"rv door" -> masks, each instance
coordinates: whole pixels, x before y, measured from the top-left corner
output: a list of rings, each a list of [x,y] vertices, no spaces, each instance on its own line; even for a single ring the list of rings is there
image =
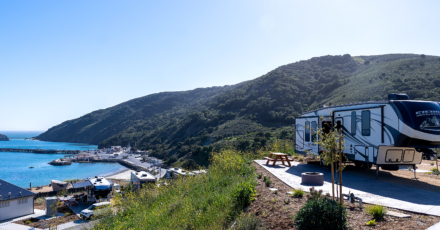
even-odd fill
[[[296,121],[296,148],[298,153],[304,153],[309,152],[313,153],[318,154],[318,145],[314,142],[318,140],[318,126],[319,118],[317,117],[304,117],[302,118],[297,118]]]

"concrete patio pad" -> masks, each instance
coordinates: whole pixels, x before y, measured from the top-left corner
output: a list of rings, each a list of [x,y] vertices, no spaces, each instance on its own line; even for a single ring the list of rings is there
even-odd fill
[[[343,187],[342,194],[354,193],[356,197],[360,197],[365,203],[376,204],[382,205],[388,207],[419,213],[440,216],[440,203],[439,194],[434,192],[418,189],[364,177],[347,173],[343,174]],[[303,164],[296,162],[290,167],[278,164],[274,166],[265,164],[266,160],[254,160],[256,162],[276,177],[288,185],[293,188],[302,188],[306,191],[313,187],[318,190],[322,189],[324,193],[331,193],[331,173],[329,169],[315,165]],[[301,172],[319,172],[324,173],[324,186],[309,186],[301,184]]]
[[[0,230],[27,230],[31,229],[31,227],[23,225],[12,223],[7,223],[5,224],[1,226],[0,225]],[[35,230],[39,230],[38,228],[34,228]]]
[[[12,223],[13,222],[29,218],[34,218],[46,215],[44,210],[34,209],[34,214],[32,214],[20,217],[7,220],[0,222],[0,230],[13,230],[17,229],[18,230],[26,230],[30,229],[30,227],[23,225]]]

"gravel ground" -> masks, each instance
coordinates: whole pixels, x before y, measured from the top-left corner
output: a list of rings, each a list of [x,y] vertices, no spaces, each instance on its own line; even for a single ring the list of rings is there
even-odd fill
[[[246,211],[256,215],[265,229],[295,229],[293,226],[293,219],[296,213],[306,202],[306,198],[295,198],[286,193],[293,189],[271,174],[258,164],[254,163],[257,174],[261,173],[266,176],[270,176],[272,181],[271,187],[279,189],[276,194],[268,189],[262,179],[258,179],[258,184],[256,188],[258,193],[257,198]],[[402,218],[397,218],[386,216],[384,221],[376,222],[377,226],[371,227],[365,224],[373,218],[365,212],[365,205],[363,210],[360,210],[357,205],[353,205],[349,202],[345,200],[345,204],[348,214],[348,222],[352,229],[425,229],[439,222],[440,222],[440,217],[425,215],[421,215],[404,211],[387,208],[387,210],[390,210],[411,215],[411,218],[406,219]],[[289,205],[284,203],[290,199]]]

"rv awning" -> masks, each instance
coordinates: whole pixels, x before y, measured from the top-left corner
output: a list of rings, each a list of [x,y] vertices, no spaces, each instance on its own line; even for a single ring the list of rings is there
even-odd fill
[[[86,180],[87,181],[76,183],[74,183],[72,184],[73,188],[80,188],[92,186],[92,183],[90,181]]]

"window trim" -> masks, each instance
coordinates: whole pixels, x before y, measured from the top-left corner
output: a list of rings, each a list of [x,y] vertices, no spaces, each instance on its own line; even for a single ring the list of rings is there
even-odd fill
[[[24,204],[28,203],[28,199],[26,198],[22,199],[19,199],[18,201],[18,205],[23,204]]]
[[[307,121],[305,123],[305,142],[310,142],[310,123],[311,122]]]
[[[316,121],[312,121],[311,124],[311,133],[310,131],[311,137],[311,141],[313,142],[317,140],[317,123]],[[312,133],[312,128],[313,130],[314,133]]]
[[[371,134],[371,111],[369,110],[363,110],[361,114],[361,122],[362,132],[362,136],[370,136]],[[368,113],[368,129],[364,127],[364,113]],[[368,130],[368,134],[365,133],[364,131],[365,131]]]
[[[5,201],[0,203],[0,208],[6,208],[10,206],[10,205],[9,201]]]
[[[355,111],[352,111],[351,116],[351,133],[352,135],[356,135],[357,121],[357,116]]]

